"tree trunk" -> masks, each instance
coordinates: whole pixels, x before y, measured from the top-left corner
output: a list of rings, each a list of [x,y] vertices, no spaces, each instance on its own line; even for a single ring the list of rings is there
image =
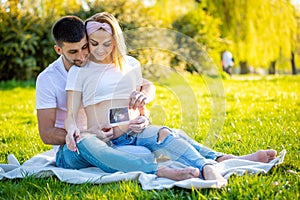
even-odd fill
[[[291,59],[292,73],[294,75],[298,74],[297,73],[296,67],[295,60],[294,52],[292,50],[291,55]]]
[[[269,69],[269,74],[273,74],[273,76],[276,72],[276,61],[272,61],[270,64]]]
[[[248,66],[246,61],[241,62],[243,61],[241,61],[240,64],[240,74],[245,74],[249,73],[249,71]]]

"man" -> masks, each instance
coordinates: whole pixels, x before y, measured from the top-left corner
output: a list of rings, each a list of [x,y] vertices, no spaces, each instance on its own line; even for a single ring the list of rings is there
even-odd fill
[[[74,16],[67,16],[57,21],[53,27],[52,32],[55,42],[55,51],[61,56],[46,68],[38,77],[36,85],[36,103],[39,132],[44,143],[54,145],[55,150],[59,152],[56,159],[58,166],[62,165],[68,168],[75,168],[77,169],[90,166],[80,155],[65,148],[66,144],[66,132],[64,128],[64,121],[66,116],[67,106],[67,100],[65,88],[68,70],[74,65],[81,66],[86,64],[89,52],[87,39],[86,39],[84,23],[78,18]],[[139,105],[143,105],[153,99],[155,94],[155,87],[149,81],[145,80],[141,92],[131,93],[130,107],[134,108]],[[183,170],[167,169],[169,168],[160,169],[157,172],[157,176],[170,178],[176,180],[182,180],[193,177],[199,177],[199,171],[189,168]],[[231,158],[236,158],[236,156],[223,154],[215,152],[206,147],[204,147],[189,138],[186,138],[196,149],[209,159],[215,160],[219,162]],[[253,154],[237,157],[243,159],[267,162],[276,156],[276,151],[259,151]],[[141,116],[130,122],[130,128],[135,132],[140,132],[147,126],[148,122],[146,117]],[[107,131],[100,129],[103,127],[95,127],[89,131],[104,139],[111,136],[111,130]],[[83,109],[79,112],[77,127],[82,131],[86,130],[86,119]],[[209,174],[204,175],[208,179],[212,179],[221,178],[209,169],[209,165],[205,165]]]

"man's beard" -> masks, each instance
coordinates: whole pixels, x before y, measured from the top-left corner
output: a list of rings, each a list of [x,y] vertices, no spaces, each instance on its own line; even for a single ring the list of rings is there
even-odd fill
[[[71,60],[66,57],[68,56],[63,55],[65,60],[69,63],[70,67],[74,65],[79,66],[77,67],[81,67],[86,64],[87,60],[87,57],[85,61],[86,62],[83,62],[79,60]]]

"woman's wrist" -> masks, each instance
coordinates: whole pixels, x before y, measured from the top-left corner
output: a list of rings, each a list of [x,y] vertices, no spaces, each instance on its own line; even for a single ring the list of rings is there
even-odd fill
[[[143,115],[143,116],[147,122],[147,126],[151,125],[151,120],[149,116],[145,115]]]

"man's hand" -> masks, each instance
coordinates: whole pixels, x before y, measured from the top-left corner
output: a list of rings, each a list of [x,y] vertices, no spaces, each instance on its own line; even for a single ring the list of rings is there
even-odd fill
[[[131,119],[129,123],[129,127],[133,132],[137,133],[141,133],[150,123],[148,118],[144,116],[138,116],[138,117],[132,120]]]
[[[144,94],[143,92],[137,91],[133,91],[130,96],[129,108],[132,109],[141,108],[146,104],[148,103],[147,98]]]
[[[74,152],[77,151],[76,141],[79,137],[80,136],[80,132],[78,128],[76,127],[71,127],[68,132],[66,136],[66,144],[69,150],[74,151]]]

